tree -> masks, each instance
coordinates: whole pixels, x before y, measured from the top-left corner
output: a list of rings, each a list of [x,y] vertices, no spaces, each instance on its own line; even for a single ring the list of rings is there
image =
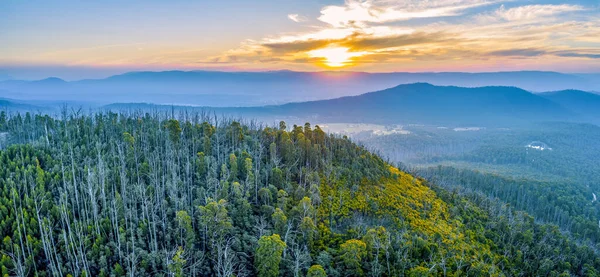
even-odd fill
[[[194,239],[194,230],[193,230],[191,217],[188,215],[187,211],[178,211],[176,214],[176,219],[178,227],[178,232],[181,246],[186,246],[187,249],[191,249]]]
[[[204,177],[205,174],[207,170],[206,156],[204,152],[198,152],[197,155],[198,160],[197,171],[198,175],[200,178]]]
[[[219,239],[229,232],[232,227],[232,223],[230,218],[226,207],[227,203],[223,198],[217,202],[213,200],[209,200],[206,206],[200,206],[200,209],[202,225],[206,227],[206,231],[210,239],[214,240]]]
[[[312,265],[308,270],[306,277],[327,277],[327,275],[325,271],[321,265]]]
[[[362,259],[366,254],[366,244],[360,240],[352,239],[347,241],[340,246],[341,260],[347,271],[348,272],[353,272],[357,276],[363,276],[362,264]]]
[[[211,255],[211,259],[213,262],[213,270],[216,272],[217,276],[228,276],[233,272],[234,264],[234,255],[231,249],[232,240],[227,238],[233,227],[232,221],[228,214],[226,207],[227,202],[223,199],[222,199],[217,202],[210,199],[206,206],[200,206],[201,221],[204,231],[204,238],[205,248],[209,248]]]
[[[166,122],[165,127],[169,132],[169,133],[171,140],[174,144],[178,144],[179,142],[182,130],[180,126],[179,120],[171,119]]]
[[[386,264],[389,272],[390,265],[389,264],[389,255],[390,241],[389,234],[384,227],[381,226],[377,228],[373,228],[369,229],[363,239],[366,243],[368,252],[368,256],[371,258],[370,265],[370,270],[372,275],[376,276],[380,276],[383,272],[383,268],[381,265],[381,260],[385,259],[387,263]]]
[[[410,277],[423,277],[430,276],[430,274],[429,269],[422,266],[418,266],[409,270],[408,275]]]
[[[184,276],[183,271],[183,269],[187,261],[183,258],[184,252],[183,248],[180,246],[173,257],[171,263],[169,267],[170,273],[171,271],[172,276],[177,277],[182,277]]]
[[[230,180],[232,180],[234,181],[238,179],[238,163],[236,155],[232,153],[229,157],[229,164]]]
[[[278,234],[274,234],[270,236],[263,236],[259,239],[255,257],[255,264],[258,276],[265,277],[277,277],[279,274],[279,265],[281,261],[283,252],[285,250],[286,244],[283,242]]]
[[[6,113],[5,111],[1,111],[0,114],[0,131],[4,131],[6,128],[7,118]]]
[[[283,211],[279,208],[276,208],[274,213],[272,214],[272,218],[274,226],[274,231],[281,235],[285,234],[284,233],[284,230],[287,225],[287,221],[288,221],[287,217]]]

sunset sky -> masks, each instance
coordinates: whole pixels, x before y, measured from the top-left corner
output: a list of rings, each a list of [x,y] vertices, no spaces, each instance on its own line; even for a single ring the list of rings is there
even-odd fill
[[[209,69],[222,70],[279,70],[284,69],[305,71],[344,70],[378,72],[401,71],[417,72],[428,71],[463,71],[548,70],[566,72],[600,72],[600,1],[475,0],[337,1],[322,0],[232,1],[15,1],[0,1],[0,73],[18,78],[34,78],[46,75],[70,79],[99,77],[131,70]]]

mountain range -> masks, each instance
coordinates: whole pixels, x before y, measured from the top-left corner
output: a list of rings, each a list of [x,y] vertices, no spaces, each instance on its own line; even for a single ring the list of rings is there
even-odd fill
[[[275,72],[226,72],[170,71],[166,72],[137,72],[114,76],[106,79],[68,82],[58,78],[49,78],[37,81],[21,81],[15,80],[0,82],[0,96],[5,97],[11,96],[20,100],[4,98],[0,105],[4,109],[28,111],[56,110],[65,104],[86,109],[134,110],[201,109],[213,113],[256,118],[264,121],[281,120],[295,121],[393,124],[426,124],[456,126],[473,125],[512,125],[521,123],[545,121],[571,121],[600,123],[600,94],[571,89],[537,93],[513,86],[490,86],[476,87],[442,86],[426,83],[401,84],[363,94],[358,93],[360,89],[383,86],[410,75],[420,78],[434,75],[399,73],[379,74],[357,73],[312,73],[281,71]],[[530,86],[534,83],[549,87],[572,86],[588,86],[583,77],[551,72],[502,72],[498,73],[435,73],[437,83],[451,82],[494,83],[510,82]],[[340,94],[347,95],[330,99],[307,101],[287,101],[285,99],[328,98]],[[285,102],[285,104],[257,105],[263,102],[255,99],[269,99],[273,102]],[[547,82],[533,81],[537,77],[544,78]],[[286,92],[286,87],[299,87]],[[327,97],[321,93],[328,89]],[[197,93],[198,89],[207,93]],[[280,90],[287,93],[276,93]]]
[[[177,105],[191,105],[221,107],[232,106],[254,106],[275,105],[293,102],[309,101],[359,95],[365,92],[381,90],[401,84],[425,82],[435,85],[471,87],[492,86],[512,86],[535,92],[555,91],[569,89],[575,89],[589,91],[600,91],[599,75],[591,74],[568,74],[552,72],[531,71],[476,73],[375,73],[353,72],[303,72],[285,71],[251,72],[183,71],[165,71],[161,72],[132,72],[101,79],[93,79],[68,82],[58,78],[51,78],[35,81],[9,80],[0,81],[0,96],[8,98],[24,100],[52,100],[85,102],[91,105],[106,104],[117,102],[141,102]]]
[[[334,99],[292,103],[259,107],[232,107],[228,108],[157,105],[141,103],[120,103],[108,105],[102,108],[115,111],[132,110],[173,110],[199,109],[212,113],[261,119],[266,121],[283,119],[293,121],[363,123],[388,124],[418,124],[458,126],[471,125],[481,125],[485,126],[498,125],[508,126],[523,123],[549,121],[571,121],[599,123],[600,95],[587,92],[570,90],[536,94],[514,87],[490,87],[468,88],[452,86],[435,86],[424,82],[404,85],[356,96],[349,96]]]
[[[388,89],[356,96],[343,97],[337,99],[289,104],[267,108],[271,113],[301,116],[312,116],[316,115],[329,122],[363,122],[385,124],[449,124],[453,123],[468,124],[489,124],[520,121],[564,120],[574,118],[575,113],[550,100],[515,87],[491,87],[469,88],[450,86],[436,86],[425,83],[415,83],[417,84],[401,85]]]

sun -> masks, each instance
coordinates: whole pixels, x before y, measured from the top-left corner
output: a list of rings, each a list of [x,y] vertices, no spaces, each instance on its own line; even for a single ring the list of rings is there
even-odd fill
[[[350,61],[351,58],[361,56],[365,54],[365,52],[349,52],[349,48],[343,47],[329,47],[327,48],[318,49],[307,52],[310,57],[320,58],[324,58],[324,64],[330,67],[341,67],[346,66],[351,64]]]

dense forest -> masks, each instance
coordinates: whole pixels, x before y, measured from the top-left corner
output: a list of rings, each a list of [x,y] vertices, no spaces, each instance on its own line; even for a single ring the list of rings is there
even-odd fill
[[[557,225],[562,231],[597,248],[600,241],[600,204],[596,199],[600,192],[600,164],[596,161],[600,155],[600,127],[588,124],[548,122],[530,125],[525,128],[501,129],[472,129],[472,131],[459,131],[429,127],[411,127],[411,134],[365,137],[359,137],[365,144],[396,162],[401,161],[413,173],[449,190],[456,190],[462,193],[479,193],[535,216],[536,220]],[[534,141],[547,147],[544,151],[527,146]]]
[[[99,113],[89,115],[65,110],[60,118],[31,114],[0,114],[0,236],[0,267],[4,276],[382,276],[600,276],[600,257],[588,234],[574,237],[563,234],[558,226],[541,224],[520,209],[521,202],[509,205],[482,194],[450,189],[441,179],[431,178],[429,182],[406,173],[347,138],[328,134],[308,123],[303,126],[269,126],[200,114]]]
[[[495,174],[479,172],[474,170],[456,168],[449,166],[438,166],[434,167],[414,169],[414,173],[424,177],[433,182],[447,189],[460,191],[464,193],[471,193],[478,192],[504,203],[508,203],[516,209],[526,211],[539,220],[555,224],[574,237],[594,245],[600,245],[600,228],[597,221],[600,217],[598,203],[592,199],[592,194],[583,194],[579,188],[569,183],[553,182],[545,182],[527,179],[516,179]]]

